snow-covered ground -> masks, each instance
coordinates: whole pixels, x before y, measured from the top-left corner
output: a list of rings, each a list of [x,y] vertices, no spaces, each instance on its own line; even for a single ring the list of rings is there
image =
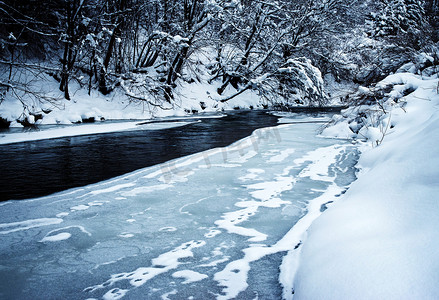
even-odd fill
[[[360,131],[360,136],[369,138],[367,144],[375,147],[364,148],[359,163],[361,173],[346,194],[312,224],[302,247],[290,253],[286,259],[293,261],[300,260],[299,269],[290,271],[290,278],[294,293],[285,296],[296,299],[438,299],[439,289],[439,112],[438,79],[424,79],[420,76],[406,73],[399,73],[388,77],[377,86],[394,85],[388,100],[381,107],[386,113],[377,113]],[[345,121],[341,120],[336,126],[325,130],[324,134],[341,136],[354,134],[348,129],[352,120],[345,114]],[[415,91],[403,98],[400,92],[408,87]],[[367,109],[379,111],[379,106]]]
[[[111,180],[37,199],[0,203],[0,278],[0,298],[13,299],[210,299],[272,299],[291,292],[291,269],[297,266],[290,260],[281,260],[288,252],[300,247],[307,228],[325,209],[329,203],[338,199],[355,177],[356,147],[347,141],[316,137],[316,131],[321,124],[302,122],[257,130],[250,136],[227,147],[213,149],[134,172]],[[288,121],[298,119],[297,114]]]

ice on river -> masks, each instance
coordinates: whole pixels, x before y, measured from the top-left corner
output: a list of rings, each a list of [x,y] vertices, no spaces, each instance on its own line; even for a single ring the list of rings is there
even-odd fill
[[[108,133],[125,131],[146,130],[158,130],[184,126],[185,126],[198,121],[196,120],[188,121],[184,122],[180,121],[170,122],[159,122],[155,123],[149,122],[127,122],[129,121],[121,122],[110,122],[90,124],[80,124],[48,126],[40,126],[34,130],[25,130],[20,132],[4,133],[0,133],[0,145],[4,144],[8,144],[39,140],[52,139],[57,138]]]
[[[11,299],[162,299],[277,299],[292,293],[291,277],[296,267],[294,252],[300,251],[301,241],[308,227],[347,187],[355,178],[356,148],[345,141],[319,138],[314,135],[319,124],[299,123],[257,130],[251,136],[224,148],[213,149],[134,172],[111,180],[38,199],[5,202],[0,207],[0,298]]]

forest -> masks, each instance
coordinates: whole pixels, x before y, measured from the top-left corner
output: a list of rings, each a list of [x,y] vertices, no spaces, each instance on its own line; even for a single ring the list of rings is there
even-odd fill
[[[33,104],[46,102],[56,105],[72,98],[72,88],[99,92],[104,96],[118,90],[132,101],[145,102],[149,108],[172,109],[175,99],[181,96],[178,87],[182,84],[201,83],[216,86],[216,94],[208,96],[219,102],[226,102],[249,89],[267,101],[265,107],[292,105],[323,106],[332,103],[335,97],[325,90],[325,77],[339,83],[353,83],[367,86],[384,78],[409,61],[414,61],[419,53],[429,53],[433,60],[417,62],[422,69],[438,63],[438,1],[401,0],[359,1],[335,0],[300,1],[282,0],[57,0],[46,1],[25,0],[0,0],[0,105],[9,98],[19,100],[23,107],[22,120],[31,115],[41,119],[47,106]],[[47,93],[38,88],[46,82],[55,80],[59,93]],[[202,109],[205,102],[199,101]]]

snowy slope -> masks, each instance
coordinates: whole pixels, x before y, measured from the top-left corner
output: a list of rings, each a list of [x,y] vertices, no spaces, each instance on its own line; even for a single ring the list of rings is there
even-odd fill
[[[380,146],[365,150],[359,162],[362,172],[345,196],[322,215],[311,227],[302,249],[295,252],[296,260],[300,255],[300,265],[297,272],[290,272],[290,279],[294,284],[294,293],[286,298],[303,299],[437,299],[439,294],[439,155],[439,98],[437,90],[438,79],[422,80],[417,76],[408,74],[396,74],[387,78],[382,84],[394,83],[411,85],[417,90],[403,99],[407,102],[404,109],[396,108],[391,112],[391,121],[394,128],[389,130]]]

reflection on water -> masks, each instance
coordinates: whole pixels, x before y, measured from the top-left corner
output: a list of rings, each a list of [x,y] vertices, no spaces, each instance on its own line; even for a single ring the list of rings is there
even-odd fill
[[[278,118],[262,111],[233,112],[222,118],[203,119],[199,122],[182,127],[160,130],[135,131],[63,138],[28,142],[6,145],[0,145],[0,201],[12,199],[23,199],[46,195],[70,188],[94,183],[176,158],[217,147],[223,147],[249,135],[256,129],[276,125]]]

